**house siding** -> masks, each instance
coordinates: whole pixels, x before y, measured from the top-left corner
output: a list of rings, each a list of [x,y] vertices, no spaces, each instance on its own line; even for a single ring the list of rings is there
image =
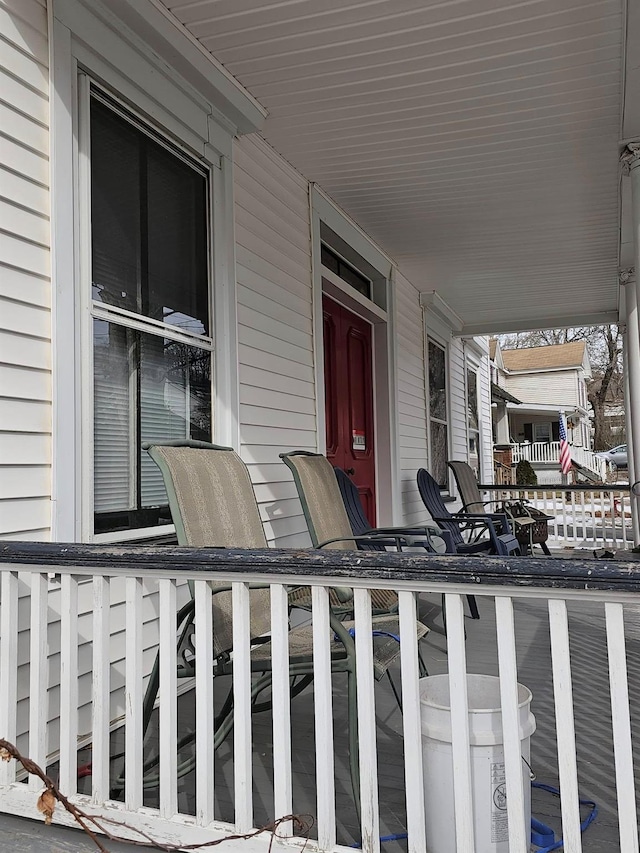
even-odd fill
[[[417,523],[425,519],[425,509],[417,489],[416,473],[419,468],[428,466],[427,420],[423,315],[419,305],[419,293],[405,277],[398,273],[395,279],[395,323],[397,339],[397,388],[398,404],[397,415],[402,511],[402,521],[408,524]]]
[[[508,392],[525,403],[554,404],[564,408],[581,405],[577,379],[577,370],[573,370],[520,374],[511,374],[506,377],[505,387]]]
[[[48,28],[46,4],[37,0],[5,0],[0,7],[0,87],[3,95],[0,105],[0,503],[0,536],[7,539],[46,539],[50,538],[51,498],[51,322],[49,192],[49,79]]]
[[[234,154],[234,175],[240,407],[240,453],[249,468],[268,541],[279,548],[309,545],[307,528],[289,471],[279,458],[280,453],[294,449],[318,450],[315,393],[310,225],[308,183],[258,137],[236,140]]]

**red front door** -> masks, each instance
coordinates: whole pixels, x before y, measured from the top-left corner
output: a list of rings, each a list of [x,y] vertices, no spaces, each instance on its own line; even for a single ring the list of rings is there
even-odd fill
[[[376,523],[374,431],[372,357],[372,330],[370,324],[325,295],[323,299],[326,428],[327,457],[332,464],[347,471],[358,487],[365,513],[372,526]]]

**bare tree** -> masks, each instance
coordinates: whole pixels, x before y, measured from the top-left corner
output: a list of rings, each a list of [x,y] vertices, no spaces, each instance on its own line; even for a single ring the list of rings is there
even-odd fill
[[[501,345],[504,349],[522,348],[585,341],[592,369],[592,378],[587,381],[588,400],[593,409],[594,425],[594,447],[595,451],[608,449],[614,440],[605,412],[607,403],[623,404],[622,339],[618,325],[595,326],[555,329],[517,333],[499,336]]]

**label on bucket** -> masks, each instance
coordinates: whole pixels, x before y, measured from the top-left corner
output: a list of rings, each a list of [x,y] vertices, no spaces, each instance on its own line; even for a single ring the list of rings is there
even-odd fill
[[[492,763],[490,766],[492,798],[491,831],[491,842],[496,843],[508,841],[508,832],[506,790],[505,763]]]

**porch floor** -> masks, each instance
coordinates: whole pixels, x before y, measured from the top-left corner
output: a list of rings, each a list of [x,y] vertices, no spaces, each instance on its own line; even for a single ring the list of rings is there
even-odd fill
[[[597,801],[599,815],[582,838],[585,853],[619,850],[604,613],[601,604],[570,604],[569,609],[580,796]],[[539,781],[557,786],[556,731],[552,692],[550,650],[546,601],[534,599],[515,601],[519,680],[532,690],[537,729],[531,740],[532,766]],[[404,794],[402,720],[387,680],[376,686],[378,726],[378,763],[381,836],[403,833],[406,826]],[[293,701],[292,716],[294,813],[315,814],[313,693],[310,689]],[[351,846],[360,840],[352,800],[347,755],[345,686],[343,676],[334,678],[334,723],[338,841]],[[273,818],[272,779],[273,762],[270,712],[254,716],[254,799],[257,826]],[[493,599],[478,597],[481,620],[466,622],[468,671],[492,675],[498,673]],[[422,596],[421,617],[432,629],[421,645],[430,674],[446,672],[447,660],[439,596]],[[640,662],[640,604],[626,609],[626,625],[632,724],[639,731]],[[218,818],[233,821],[233,758],[231,737],[216,753],[216,805]],[[11,849],[57,853],[80,849],[77,831],[59,829],[31,834],[30,847],[25,838],[30,834],[27,822],[17,821],[27,835]],[[533,814],[559,832],[559,802],[555,796],[533,789]],[[179,783],[180,811],[194,811],[194,773],[185,776]],[[194,728],[193,693],[185,693],[179,702],[179,724],[182,730]],[[406,840],[385,842],[381,849],[393,853],[406,850]],[[123,732],[116,732],[113,739],[113,754],[120,752]],[[152,730],[147,741],[150,751],[157,747],[157,730]],[[145,803],[156,806],[156,792],[149,791]],[[109,845],[117,853],[121,846]],[[81,781],[89,787],[90,778]]]

